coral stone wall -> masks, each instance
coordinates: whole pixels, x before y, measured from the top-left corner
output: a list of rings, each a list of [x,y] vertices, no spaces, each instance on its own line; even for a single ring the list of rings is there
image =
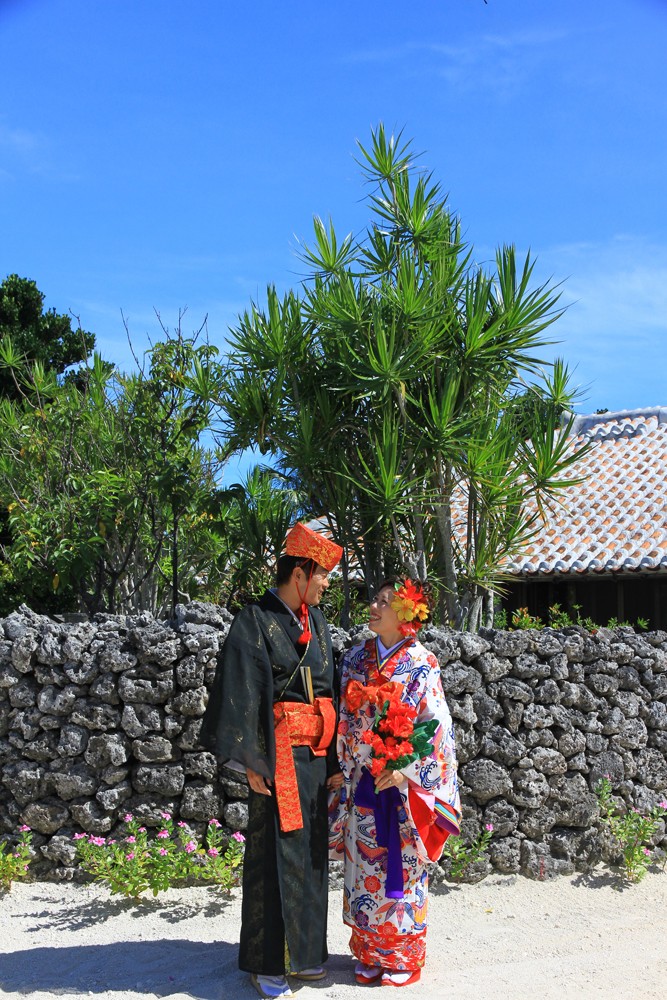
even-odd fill
[[[97,616],[91,621],[62,624],[23,608],[0,622],[0,835],[12,835],[21,822],[31,826],[38,854],[31,870],[39,877],[67,879],[76,875],[73,834],[82,831],[102,836],[117,834],[127,811],[155,828],[163,810],[184,821],[201,837],[209,817],[218,816],[229,830],[245,829],[247,785],[199,747],[198,736],[218,653],[232,618],[225,609],[195,603],[178,607],[175,622],[159,622],[147,614],[133,617]],[[606,773],[620,802],[645,811],[664,798],[667,787],[667,632],[636,635],[631,629],[601,630],[594,637],[577,628],[510,633],[487,631],[478,636],[427,627],[420,637],[438,658],[457,733],[466,837],[475,836],[486,823],[495,826],[489,859],[474,866],[469,876],[480,877],[492,869],[543,878],[585,867],[614,854],[599,827],[595,786]],[[333,628],[334,646],[339,652],[368,634],[358,627],[349,634]],[[667,847],[663,825],[655,838]]]

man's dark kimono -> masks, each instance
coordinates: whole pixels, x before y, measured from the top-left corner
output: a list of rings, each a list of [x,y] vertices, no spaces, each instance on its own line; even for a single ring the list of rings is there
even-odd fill
[[[327,775],[338,770],[334,744],[326,756],[314,756],[309,746],[292,746],[304,829],[283,833],[280,829],[274,787],[270,796],[249,792],[249,822],[246,834],[239,967],[245,971],[268,975],[285,975],[286,968],[298,971],[321,965],[327,959],[326,936],[328,874],[327,857]],[[274,593],[267,591],[258,604],[247,605],[235,618],[219,658],[217,671],[202,729],[201,743],[223,760],[236,761],[273,782],[275,770],[274,701],[308,702],[299,661],[311,669],[314,698],[332,698],[334,671],[330,637],[321,611],[310,608],[310,627],[313,634],[304,658],[304,645],[297,645],[302,627]]]

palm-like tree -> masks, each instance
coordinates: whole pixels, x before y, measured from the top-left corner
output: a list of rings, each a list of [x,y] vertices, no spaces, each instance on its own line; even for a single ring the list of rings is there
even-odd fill
[[[368,148],[359,145],[361,167],[372,188],[369,200],[373,218],[363,240],[339,239],[333,226],[315,218],[314,243],[301,252],[311,271],[300,296],[291,291],[282,299],[269,287],[266,309],[253,304],[233,330],[231,371],[225,402],[231,447],[258,445],[298,484],[307,512],[328,519],[335,536],[358,562],[370,591],[394,565],[412,575],[431,575],[443,584],[442,612],[458,627],[477,628],[503,578],[502,562],[539,527],[540,513],[568,482],[579,453],[568,452],[559,419],[573,398],[566,366],[540,359],[547,327],[559,317],[559,292],[548,284],[534,286],[530,254],[520,263],[512,246],[499,248],[491,273],[473,262],[472,251],[462,240],[460,224],[430,174],[419,173],[410,146],[377,127]]]

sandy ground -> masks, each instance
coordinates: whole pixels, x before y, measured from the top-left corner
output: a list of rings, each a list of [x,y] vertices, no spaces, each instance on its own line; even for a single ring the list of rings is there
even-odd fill
[[[427,964],[420,984],[405,989],[407,996],[436,1000],[525,1000],[539,998],[661,998],[667,997],[667,874],[649,874],[641,884],[619,891],[612,876],[597,873],[543,883],[519,878],[492,877],[475,886],[440,886],[431,890]],[[103,1000],[187,1000],[252,1000],[256,993],[236,967],[236,946],[240,917],[240,892],[226,898],[207,888],[173,890],[138,906],[110,897],[103,888],[37,883],[16,885],[0,899],[0,996],[42,1000],[87,996]],[[295,987],[299,1000],[362,1000],[372,988],[355,985],[345,932],[340,918],[341,890],[331,892],[328,977],[320,983]]]

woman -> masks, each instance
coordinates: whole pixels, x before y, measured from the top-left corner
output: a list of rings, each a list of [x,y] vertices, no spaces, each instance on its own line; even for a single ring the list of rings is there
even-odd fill
[[[344,780],[337,822],[332,830],[332,844],[340,831],[345,865],[344,920],[351,928],[350,948],[356,958],[355,979],[367,986],[381,979],[383,985],[404,986],[418,981],[425,957],[428,862],[437,860],[450,833],[459,833],[460,812],[452,722],[444,696],[438,662],[414,636],[429,615],[428,599],[422,586],[410,580],[384,580],[370,607],[369,627],[377,637],[347,651],[342,662],[340,720],[338,732],[338,756]]]

